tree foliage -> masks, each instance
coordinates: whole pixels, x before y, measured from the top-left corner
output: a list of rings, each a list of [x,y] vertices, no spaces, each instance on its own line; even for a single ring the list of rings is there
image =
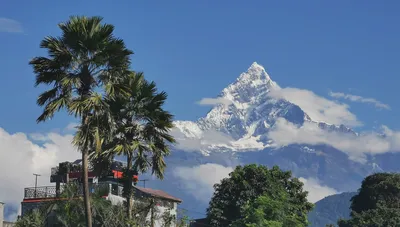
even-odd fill
[[[241,219],[246,219],[246,212],[261,210],[272,211],[270,205],[264,205],[260,202],[279,200],[272,205],[276,206],[289,217],[291,214],[305,226],[307,226],[307,213],[312,209],[313,205],[307,201],[307,192],[303,190],[303,183],[292,176],[290,171],[282,171],[276,166],[270,169],[265,166],[252,164],[253,165],[238,166],[229,176],[214,186],[215,191],[207,210],[207,217],[211,225],[217,227],[227,226]],[[253,220],[258,220],[258,216],[247,216]],[[279,199],[286,201],[287,205],[283,205]],[[268,219],[272,213],[262,217]],[[278,222],[283,219],[277,219]],[[271,222],[276,220],[267,220]]]
[[[103,143],[103,148],[104,152],[100,154],[99,160],[103,160],[116,155],[125,155],[127,159],[127,166],[124,172],[124,195],[127,200],[127,206],[128,216],[131,216],[132,202],[132,178],[134,174],[143,173],[151,169],[153,174],[162,179],[166,166],[164,159],[170,153],[169,144],[174,143],[174,138],[168,133],[173,126],[173,116],[167,111],[162,108],[168,95],[164,92],[158,92],[154,82],[149,82],[144,78],[143,73],[130,72],[126,74],[123,81],[125,94],[107,99],[107,104],[110,108],[110,114],[113,126],[110,128],[104,128],[105,132],[99,134],[111,134],[112,139]]]
[[[351,200],[352,201],[351,208],[353,212],[360,213],[368,210],[375,209],[379,207],[392,208],[400,208],[400,174],[394,173],[377,173],[366,177],[363,181],[360,189],[358,194],[354,196]]]
[[[164,92],[158,92],[155,82],[149,82],[144,78],[143,73],[130,72],[125,78],[123,83],[126,87],[126,94],[109,100],[109,104],[115,128],[112,141],[107,152],[116,155],[122,155],[131,156],[133,163],[133,168],[140,173],[145,172],[151,168],[152,173],[162,179],[166,165],[163,158],[169,154],[169,144],[174,143],[174,138],[169,134],[170,130],[173,126],[173,115],[163,108],[168,95]]]
[[[301,216],[290,212],[293,210],[299,209],[292,206],[298,206],[298,204],[291,203],[288,199],[288,193],[282,190],[282,191],[277,193],[277,197],[273,198],[269,195],[263,195],[259,197],[253,202],[249,203],[245,205],[242,212],[243,218],[240,219],[231,224],[232,227],[302,227],[307,226],[306,220],[304,216]]]
[[[400,226],[400,174],[396,173],[376,173],[365,178],[362,183],[359,193],[352,198],[351,211],[352,209],[350,220],[339,220],[337,224],[341,227],[373,227],[396,226]]]
[[[81,197],[80,196],[82,189],[80,185],[71,183],[66,186],[61,196],[62,200],[57,200],[32,211],[16,222],[16,227],[41,227],[45,226],[72,227],[86,227],[86,219],[84,213],[84,205]],[[135,203],[135,206],[133,207],[134,219],[131,219],[126,216],[125,208],[121,205],[112,205],[111,202],[101,197],[104,193],[100,190],[95,191],[91,196],[92,214],[92,222],[94,227],[142,227],[149,226],[149,221],[147,220],[147,216],[150,210],[153,209],[158,212],[156,206],[149,201],[144,200],[139,203]]]
[[[47,36],[40,42],[40,47],[47,50],[48,57],[35,57],[29,63],[33,68],[36,78],[35,86],[42,85],[48,85],[50,89],[40,94],[37,100],[37,104],[45,108],[36,121],[41,122],[53,118],[56,112],[64,109],[70,114],[80,118],[81,122],[74,139],[74,143],[82,153],[82,157],[85,209],[87,222],[87,226],[92,227],[87,174],[88,155],[91,147],[101,148],[101,140],[98,132],[100,127],[108,127],[107,120],[103,118],[108,111],[103,98],[103,94],[113,97],[118,95],[121,91],[120,86],[122,78],[130,64],[130,55],[134,53],[126,48],[123,40],[117,38],[113,35],[114,29],[113,25],[102,23],[102,17],[71,16],[69,20],[58,25],[62,33],[59,37]]]
[[[34,209],[36,210],[33,210],[27,214],[21,219],[20,219],[15,223],[15,227],[41,227],[45,226],[46,220],[45,215],[42,214],[44,213],[40,210]]]
[[[339,227],[379,227],[400,226],[400,210],[397,208],[377,208],[372,210],[363,211],[360,213],[353,213],[351,218],[348,220],[339,220],[338,223]]]
[[[187,215],[185,210],[183,210],[179,209],[178,211],[177,218],[176,227],[188,227],[190,224],[190,219],[188,215]]]

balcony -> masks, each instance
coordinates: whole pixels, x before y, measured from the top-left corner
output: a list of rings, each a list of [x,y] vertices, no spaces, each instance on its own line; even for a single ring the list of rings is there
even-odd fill
[[[40,187],[33,187],[25,188],[24,191],[24,200],[36,199],[40,199],[55,198],[57,195],[56,190],[56,186],[42,186]],[[104,182],[100,183],[95,183],[89,184],[89,189],[90,193],[94,193],[95,192],[99,193],[104,196],[107,196],[111,194],[114,195],[118,196],[122,196],[123,188],[123,187],[115,183],[111,183]],[[82,185],[78,185],[78,194],[79,196],[83,195],[83,189]],[[61,185],[60,188],[60,194],[62,194],[63,193],[65,188]]]

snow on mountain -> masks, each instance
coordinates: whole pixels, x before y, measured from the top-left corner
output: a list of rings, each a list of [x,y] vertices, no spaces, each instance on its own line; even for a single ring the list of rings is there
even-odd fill
[[[281,89],[278,84],[274,82],[262,66],[255,62],[239,76],[235,82],[227,86],[216,99],[221,103],[212,108],[205,117],[199,119],[195,122],[189,121],[175,121],[176,128],[175,132],[178,142],[186,143],[190,140],[200,146],[199,150],[204,154],[208,154],[213,151],[234,151],[261,150],[273,146],[272,141],[267,138],[267,133],[275,124],[278,118],[283,118],[296,125],[301,126],[306,121],[315,123],[321,128],[330,131],[347,132],[354,133],[351,129],[342,125],[338,126],[322,122],[313,121],[300,107],[286,100],[273,98],[269,95],[270,91]],[[222,141],[216,140],[216,135],[222,136],[226,139]],[[210,138],[209,134],[214,135],[214,138]]]
[[[199,171],[208,164],[218,165],[224,168],[232,168],[237,165],[252,164],[259,164],[271,167],[276,165],[283,169],[292,171],[294,176],[306,179],[316,179],[321,184],[340,192],[357,190],[363,178],[372,173],[379,171],[399,171],[398,161],[400,154],[391,152],[373,155],[366,154],[367,162],[358,162],[351,159],[348,153],[340,149],[349,145],[349,141],[362,137],[344,125],[337,125],[319,121],[313,119],[298,106],[293,103],[269,94],[273,91],[281,89],[277,83],[273,81],[261,65],[253,63],[246,72],[242,73],[233,83],[229,85],[214,99],[207,99],[207,104],[216,104],[206,116],[194,121],[176,121],[174,130],[172,132],[178,143],[167,159],[168,166],[166,175],[168,179],[156,186],[162,189],[171,192],[178,190],[186,191],[189,193],[182,193],[185,206],[189,209],[197,210],[206,209],[208,201],[199,203],[187,189],[184,182],[176,174],[176,167],[184,167],[188,170]],[[310,138],[310,137],[319,138],[319,142],[309,143],[310,140],[295,140],[301,142],[277,145],[270,133],[281,126],[282,118],[299,129],[294,132],[295,136]],[[195,176],[190,189],[195,192],[203,184],[198,184]],[[374,144],[366,136],[365,145],[357,148],[361,150]],[[217,169],[200,174],[217,174]],[[294,135],[284,132],[282,136],[286,138]],[[326,130],[329,137],[321,133],[319,129]],[[310,136],[301,129],[311,130]],[[347,140],[341,140],[351,133]],[[342,146],[333,146],[332,143],[336,143]],[[212,191],[211,185],[208,190]]]

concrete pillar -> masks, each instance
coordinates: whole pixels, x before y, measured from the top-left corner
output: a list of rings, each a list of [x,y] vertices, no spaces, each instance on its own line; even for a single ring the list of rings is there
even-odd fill
[[[0,227],[3,227],[4,217],[4,203],[0,202]]]

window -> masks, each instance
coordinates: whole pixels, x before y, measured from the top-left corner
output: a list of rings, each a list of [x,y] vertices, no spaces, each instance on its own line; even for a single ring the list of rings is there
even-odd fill
[[[112,184],[112,193],[111,194],[115,195],[119,195],[119,188],[117,184]]]

